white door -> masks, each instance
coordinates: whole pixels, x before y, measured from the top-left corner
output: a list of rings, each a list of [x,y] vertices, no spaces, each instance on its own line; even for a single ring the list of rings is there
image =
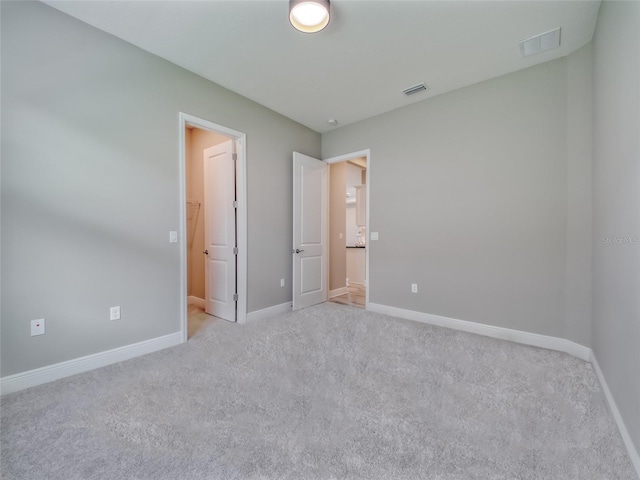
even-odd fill
[[[293,309],[295,310],[327,301],[327,243],[326,239],[327,227],[327,214],[328,164],[324,162],[294,151],[293,156],[293,261]]]
[[[204,150],[205,212],[205,311],[209,314],[232,322],[236,322],[236,253],[236,186],[235,163],[233,157],[234,140],[229,141]]]

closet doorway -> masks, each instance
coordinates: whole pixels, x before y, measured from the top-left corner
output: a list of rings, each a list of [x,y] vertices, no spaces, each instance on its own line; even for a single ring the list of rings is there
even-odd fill
[[[182,156],[181,169],[183,201],[183,246],[182,252],[183,302],[183,336],[185,341],[196,333],[207,323],[218,319],[234,322],[244,323],[246,315],[246,212],[244,134],[191,116],[181,115],[182,132]]]

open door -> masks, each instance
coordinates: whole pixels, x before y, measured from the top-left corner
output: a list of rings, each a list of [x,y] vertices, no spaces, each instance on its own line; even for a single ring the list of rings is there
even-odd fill
[[[293,309],[295,310],[327,301],[327,214],[328,164],[324,162],[294,151],[293,156]]]
[[[204,150],[205,200],[205,286],[205,309],[206,313],[232,322],[236,321],[237,292],[236,287],[237,250],[236,235],[236,179],[234,155],[234,141],[230,140]]]

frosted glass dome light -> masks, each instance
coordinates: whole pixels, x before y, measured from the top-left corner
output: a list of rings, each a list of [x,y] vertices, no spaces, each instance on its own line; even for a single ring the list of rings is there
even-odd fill
[[[328,25],[330,18],[330,4],[329,0],[290,0],[289,4],[290,8],[289,20],[293,27],[302,32],[307,33],[315,33],[320,31]]]

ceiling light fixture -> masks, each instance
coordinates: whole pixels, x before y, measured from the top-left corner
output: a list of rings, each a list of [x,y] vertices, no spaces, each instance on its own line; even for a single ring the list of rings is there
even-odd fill
[[[307,33],[315,33],[320,31],[328,25],[330,18],[330,0],[289,0],[289,20],[293,27],[302,32]]]

